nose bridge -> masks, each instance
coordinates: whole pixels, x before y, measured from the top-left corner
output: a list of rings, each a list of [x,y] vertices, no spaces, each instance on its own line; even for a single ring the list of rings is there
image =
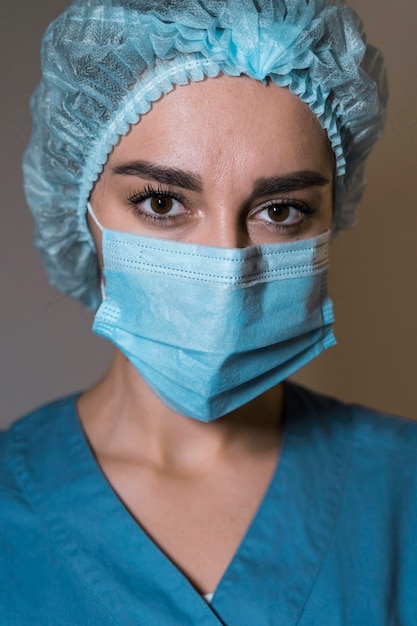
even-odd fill
[[[201,222],[199,230],[196,234],[196,242],[201,244],[224,248],[242,248],[250,245],[250,243],[245,221],[242,217],[238,208],[226,200],[219,202],[213,202],[205,214],[205,219]]]
[[[246,180],[242,177],[242,173],[236,162],[236,155],[224,150],[220,153],[216,153],[215,163],[211,164],[211,176],[205,186],[205,192],[203,218],[200,223],[198,236],[202,244],[225,248],[242,248],[250,245],[247,226],[243,208],[248,193],[245,187]]]

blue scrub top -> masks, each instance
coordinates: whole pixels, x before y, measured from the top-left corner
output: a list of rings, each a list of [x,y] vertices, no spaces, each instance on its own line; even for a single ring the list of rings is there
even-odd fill
[[[217,588],[210,606],[181,572],[135,522],[103,476],[83,432],[76,410],[76,395],[37,410],[0,436],[0,626],[100,626],[113,625],[168,626],[269,626],[411,626],[417,624],[417,424],[332,400],[287,382],[283,448],[278,465],[263,500],[241,544]]]

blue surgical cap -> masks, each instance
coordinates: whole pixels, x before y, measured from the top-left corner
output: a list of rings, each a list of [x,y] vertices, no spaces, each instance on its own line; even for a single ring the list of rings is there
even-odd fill
[[[86,219],[86,207],[92,188],[118,139],[150,109],[152,103],[177,86],[222,74],[236,76],[243,74],[261,81],[269,80],[289,89],[308,105],[326,131],[335,155],[336,172],[334,230],[353,225],[355,207],[362,195],[364,187],[364,161],[382,129],[386,100],[386,83],[382,58],[378,51],[366,43],[361,23],[355,13],[340,0],[75,0],[46,31],[42,46],[42,78],[31,100],[33,131],[24,158],[25,191],[36,223],[35,244],[41,255],[51,283],[61,291],[78,299],[90,308],[96,308],[101,300],[97,257]]]

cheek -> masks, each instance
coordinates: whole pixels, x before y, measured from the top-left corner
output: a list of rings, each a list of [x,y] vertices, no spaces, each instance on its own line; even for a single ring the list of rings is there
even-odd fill
[[[334,213],[335,203],[335,182],[333,177],[333,181],[328,193],[325,204],[325,208],[326,210],[325,215],[326,225],[326,229],[330,229],[333,224]]]
[[[92,236],[96,251],[101,275],[103,274],[103,268],[102,245],[102,233],[89,214],[87,214],[87,222],[90,232]]]
[[[329,192],[328,196],[323,202],[321,207],[320,214],[319,224],[320,232],[324,232],[332,229],[333,223],[333,218],[334,212],[332,194]]]
[[[98,179],[95,183],[91,192],[89,200],[95,215],[101,224],[107,225],[106,217],[103,213],[103,209],[106,205],[106,190],[108,189],[107,180],[107,174],[108,162]],[[102,252],[102,232],[94,221],[91,215],[87,212],[87,222],[96,250],[101,276],[103,276],[103,265],[104,267]]]

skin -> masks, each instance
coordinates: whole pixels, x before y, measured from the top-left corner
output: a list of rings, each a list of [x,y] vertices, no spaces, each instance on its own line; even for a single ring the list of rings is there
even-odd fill
[[[287,90],[244,77],[219,77],[177,88],[163,98],[117,143],[89,199],[102,226],[149,236],[222,247],[242,247],[257,243],[276,243],[318,235],[331,227],[334,160],[326,135],[307,106]],[[202,594],[213,592],[249,526],[267,488],[279,458],[283,404],[283,385],[279,385],[237,410],[208,425],[174,413],[153,394],[127,359],[116,349],[114,361],[103,379],[79,399],[79,413],[87,436],[103,472],[129,512]],[[101,232],[89,217],[90,226],[101,261]]]

